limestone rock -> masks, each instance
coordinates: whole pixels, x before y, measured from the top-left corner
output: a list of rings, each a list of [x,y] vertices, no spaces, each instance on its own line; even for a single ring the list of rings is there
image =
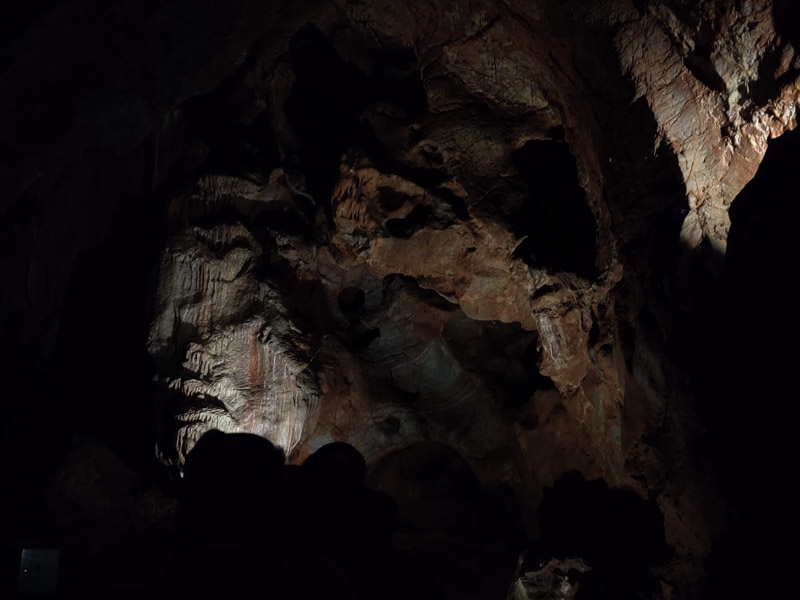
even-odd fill
[[[318,392],[314,375],[309,370],[310,348],[289,316],[289,312],[276,289],[258,276],[262,250],[247,229],[239,225],[219,225],[209,229],[192,227],[173,237],[161,257],[152,326],[148,338],[148,349],[157,366],[164,393],[165,419],[177,419],[174,441],[160,451],[167,458],[175,456],[181,463],[199,437],[212,427],[226,432],[246,431],[263,435],[288,451],[292,450],[301,437],[309,414],[315,405]]]
[[[575,574],[583,574],[592,570],[583,560],[576,558],[570,558],[562,560],[553,559],[541,566],[538,570],[527,572],[514,582],[509,591],[507,600],[571,600],[575,598],[581,586],[575,579]]]
[[[536,536],[542,490],[571,470],[656,502],[676,557],[665,569],[672,585],[689,585],[700,576],[725,514],[698,442],[703,432],[694,407],[696,390],[675,347],[681,317],[695,309],[690,278],[713,281],[727,246],[730,204],[758,169],[770,140],[796,127],[800,66],[791,26],[779,28],[772,18],[789,10],[785,1],[713,2],[625,0],[542,2],[338,0],[334,3],[178,2],[142,11],[135,2],[103,4],[82,0],[53,7],[10,41],[2,56],[0,200],[0,361],[10,369],[9,396],[31,402],[5,402],[2,417],[10,442],[56,456],[55,430],[85,427],[104,433],[140,420],[117,417],[149,410],[151,402],[110,401],[89,420],[62,399],[93,385],[91,365],[77,364],[77,389],[61,390],[55,371],[90,326],[67,311],[87,290],[67,290],[82,253],[109,238],[154,269],[152,299],[134,279],[107,303],[132,320],[150,308],[145,343],[156,373],[158,449],[162,461],[178,465],[204,430],[250,431],[270,438],[297,462],[331,439],[351,442],[372,465],[414,443],[443,443],[464,460],[481,484],[499,491],[521,511],[529,534]],[[112,354],[121,345],[139,348],[144,341],[107,324],[95,324],[92,352]],[[108,369],[102,393],[128,387],[127,378],[150,381],[149,369],[126,362]],[[530,581],[558,587],[566,581],[557,564]],[[90,279],[103,282],[112,268],[102,261]],[[695,332],[690,345],[708,342]]]
[[[795,127],[797,105],[800,94],[800,63],[795,49],[777,34],[774,26],[771,2],[760,1],[723,4],[707,1],[698,3],[674,2],[648,4],[638,20],[620,27],[615,42],[623,68],[631,73],[637,86],[637,94],[645,96],[659,125],[659,131],[676,153],[684,179],[690,208],[682,233],[685,243],[696,246],[704,238],[724,254],[730,222],[727,212],[733,199],[753,176],[766,150],[768,141]]]

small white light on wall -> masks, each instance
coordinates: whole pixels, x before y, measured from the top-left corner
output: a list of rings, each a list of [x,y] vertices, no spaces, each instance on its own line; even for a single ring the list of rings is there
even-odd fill
[[[23,594],[53,594],[57,592],[60,551],[52,549],[22,549],[18,582],[18,593]]]

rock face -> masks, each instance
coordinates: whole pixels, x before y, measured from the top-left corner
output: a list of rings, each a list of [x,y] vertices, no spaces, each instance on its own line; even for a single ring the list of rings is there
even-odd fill
[[[104,35],[83,50],[87,60],[65,58],[52,67],[74,75],[63,105],[41,114],[60,126],[57,144],[37,127],[29,145],[0,153],[5,194],[0,208],[0,327],[19,380],[12,389],[26,390],[25,381],[38,380],[36,395],[55,399],[53,347],[72,329],[60,324],[59,313],[76,256],[108,235],[121,207],[152,216],[158,245],[146,346],[156,371],[156,423],[159,458],[173,466],[181,464],[194,442],[208,428],[263,434],[298,461],[332,439],[351,442],[371,465],[411,444],[439,442],[463,459],[481,483],[516,505],[531,536],[539,535],[538,508],[545,490],[570,471],[627,489],[659,506],[674,557],[658,574],[670,586],[688,586],[700,576],[725,518],[700,450],[694,445],[702,429],[693,409],[693,388],[674,346],[677,316],[695,303],[690,277],[717,273],[729,234],[728,207],[754,175],[771,139],[796,126],[800,57],[774,24],[769,1],[194,3],[184,20],[180,6],[139,14],[132,6],[99,9],[90,1],[58,7],[12,44],[2,79],[3,90],[16,85],[35,61],[25,51],[72,19],[88,30],[59,32],[56,48],[68,48],[111,23],[134,39],[135,23],[149,34],[115,60]],[[46,74],[2,96],[4,139],[24,139],[26,98],[40,98]],[[9,424],[32,419],[23,409],[3,407]],[[90,84],[91,63],[104,66],[107,80]],[[79,9],[93,18],[82,20],[70,16]]]
[[[727,213],[732,201],[753,176],[767,148],[767,142],[795,126],[798,97],[797,79],[800,74],[797,56],[787,40],[777,35],[773,24],[771,3],[762,2],[717,3],[713,2],[689,3],[676,2],[653,5],[635,24],[622,26],[614,40],[622,66],[634,79],[638,94],[646,99],[659,126],[659,133],[675,153],[682,173],[690,210],[684,223],[681,239],[694,247],[704,238],[724,254],[730,223]]]
[[[148,349],[162,377],[166,408],[179,424],[173,442],[177,458],[181,463],[199,437],[210,428],[231,432],[244,431],[264,436],[290,451],[299,440],[318,394],[315,375],[309,372],[308,346],[292,323],[279,293],[255,275],[261,259],[261,249],[247,229],[240,225],[219,225],[209,230],[193,227],[172,238],[161,259],[154,318],[148,341]]]
[[[584,561],[578,559],[569,559],[561,561],[553,559],[536,571],[527,572],[515,582],[509,591],[507,600],[573,600],[581,587],[574,577],[592,570]]]

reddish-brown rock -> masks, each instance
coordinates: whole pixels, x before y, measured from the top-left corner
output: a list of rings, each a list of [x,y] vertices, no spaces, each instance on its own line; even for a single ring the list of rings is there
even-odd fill
[[[147,347],[157,372],[164,429],[159,454],[177,464],[206,428],[257,432],[282,445],[297,462],[331,439],[351,442],[371,464],[415,442],[445,443],[466,461],[482,485],[503,491],[521,510],[529,533],[537,534],[536,511],[544,489],[572,470],[656,501],[676,557],[660,572],[671,587],[697,580],[724,517],[705,465],[692,452],[698,425],[690,380],[667,350],[677,313],[692,305],[687,282],[690,265],[708,248],[712,273],[727,248],[730,204],[756,172],[770,140],[796,127],[800,66],[796,50],[775,31],[770,1],[450,2],[340,1],[328,6],[296,2],[290,8],[246,2],[222,11],[212,1],[187,10],[196,21],[185,22],[178,7],[141,16],[132,5],[92,12],[93,2],[57,8],[17,41],[3,60],[0,171],[5,192],[0,210],[0,325],[14,378],[11,388],[55,401],[54,360],[62,304],[77,256],[109,236],[123,209],[155,216],[160,247]],[[54,33],[55,63],[26,51]],[[3,416],[22,439],[26,412],[14,405]],[[47,83],[62,71],[75,81],[61,94]],[[83,21],[69,11],[86,9],[93,17]],[[58,23],[74,21],[85,29],[59,29]]]

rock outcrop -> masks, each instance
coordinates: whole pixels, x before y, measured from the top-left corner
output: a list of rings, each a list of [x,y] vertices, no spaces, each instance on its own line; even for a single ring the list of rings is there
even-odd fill
[[[414,443],[443,443],[464,460],[480,482],[517,507],[531,536],[539,535],[537,512],[544,490],[572,470],[657,503],[675,557],[657,573],[667,587],[695,582],[726,517],[696,441],[703,428],[694,411],[692,382],[674,352],[676,315],[695,303],[690,277],[716,277],[726,249],[731,202],[755,174],[770,140],[795,127],[800,90],[800,56],[774,24],[772,2],[605,1],[595,2],[413,2],[357,1],[277,3],[178,3],[141,15],[131,3],[101,8],[89,0],[53,8],[3,55],[2,131],[9,143],[0,155],[4,195],[0,208],[0,328],[15,377],[10,388],[57,406],[55,347],[84,326],[64,324],[61,309],[76,257],[112,234],[112,224],[132,212],[154,223],[156,253],[146,346],[155,368],[156,440],[161,460],[179,466],[195,441],[209,428],[258,433],[278,444],[297,462],[332,439],[353,443],[372,465]],[[25,438],[33,413],[12,405],[3,408],[10,441]],[[49,38],[58,60],[51,63],[27,51]],[[541,584],[574,592],[555,566]],[[56,72],[72,80],[62,95],[46,86]]]
[[[260,247],[246,228],[238,225],[218,225],[210,230],[193,227],[172,238],[161,259],[153,324],[148,340],[148,349],[162,377],[166,418],[173,416],[180,424],[172,441],[177,458],[181,463],[199,437],[212,427],[228,432],[244,431],[261,435],[290,451],[300,439],[308,416],[316,403],[316,378],[309,370],[309,350],[298,329],[294,327],[279,293],[255,275],[262,257]]]
[[[575,577],[592,570],[582,559],[574,559],[558,560],[554,559],[543,565],[538,570],[527,572],[517,579],[509,591],[507,600],[573,600],[581,586]]]

